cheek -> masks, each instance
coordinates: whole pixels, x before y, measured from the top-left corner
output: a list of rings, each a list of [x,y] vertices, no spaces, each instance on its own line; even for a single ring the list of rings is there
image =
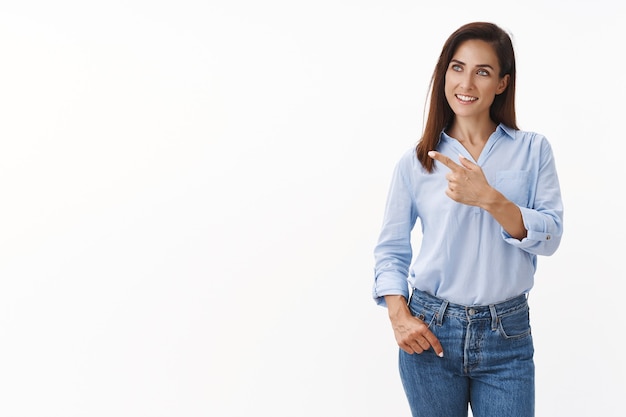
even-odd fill
[[[462,82],[462,78],[459,74],[452,72],[447,72],[444,79],[444,89],[446,96],[449,94],[453,94],[454,90],[459,87]]]
[[[454,89],[451,85],[451,84],[447,82],[447,79],[446,82],[444,86],[444,94],[449,104],[450,102],[450,101],[454,99]]]
[[[484,91],[491,92],[495,93],[498,89],[500,85],[500,83],[496,81],[495,83],[494,80],[483,80],[485,81],[480,84],[482,84],[482,88]]]

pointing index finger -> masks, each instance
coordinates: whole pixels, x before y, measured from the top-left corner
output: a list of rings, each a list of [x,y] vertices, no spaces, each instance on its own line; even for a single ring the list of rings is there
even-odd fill
[[[452,170],[457,168],[461,168],[462,167],[453,161],[448,157],[438,152],[434,151],[428,151],[428,156],[435,160],[439,161]]]

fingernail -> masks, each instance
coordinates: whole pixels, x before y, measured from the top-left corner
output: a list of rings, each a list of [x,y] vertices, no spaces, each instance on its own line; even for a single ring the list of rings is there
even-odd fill
[[[444,353],[442,352],[437,355],[442,358],[443,356],[444,358]]]
[[[429,151],[428,154],[428,156],[433,157],[434,157],[435,153],[434,151]]]

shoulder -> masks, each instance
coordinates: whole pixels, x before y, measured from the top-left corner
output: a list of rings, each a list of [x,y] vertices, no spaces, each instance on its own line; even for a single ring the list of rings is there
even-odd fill
[[[417,158],[416,149],[411,147],[402,153],[396,163],[394,170],[394,176],[398,179],[402,179],[402,181],[408,184],[412,183],[416,177],[420,175],[422,168],[421,164]]]
[[[517,129],[511,128],[507,126],[501,124],[499,127],[504,134],[520,144],[522,144],[533,147],[537,147],[549,150],[551,146],[549,141],[546,136],[541,133],[534,131]]]
[[[544,134],[534,131],[513,129],[507,128],[512,137],[510,150],[520,157],[524,157],[530,160],[538,162],[540,166],[545,166],[553,161],[555,157],[551,144]]]
[[[539,141],[546,140],[546,137],[542,134],[535,131],[524,130],[520,129],[515,129],[507,126],[503,124],[499,124],[498,128],[504,135],[508,136],[513,139],[526,140],[534,141],[538,140]]]
[[[398,162],[401,163],[412,163],[417,160],[416,148],[412,146],[412,148],[405,150],[401,155]]]
[[[417,158],[416,147],[411,147],[413,148],[408,149],[402,153],[397,163],[396,168],[404,172],[410,172],[415,170],[421,168],[421,164]]]

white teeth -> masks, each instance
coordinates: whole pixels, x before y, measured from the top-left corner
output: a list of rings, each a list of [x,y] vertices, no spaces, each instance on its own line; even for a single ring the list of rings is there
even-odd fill
[[[457,98],[458,98],[462,101],[467,101],[465,102],[473,101],[477,100],[477,98],[469,96],[462,95],[458,95],[457,93]]]

